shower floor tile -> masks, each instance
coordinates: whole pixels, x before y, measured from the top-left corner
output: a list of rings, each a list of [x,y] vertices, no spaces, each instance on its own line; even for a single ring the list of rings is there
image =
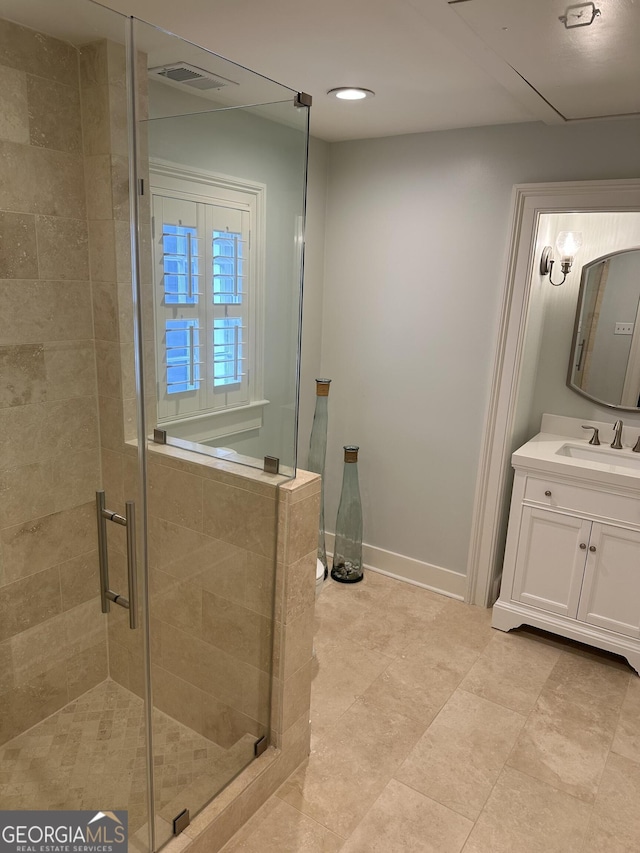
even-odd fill
[[[146,753],[143,700],[112,680],[103,682],[34,727],[0,747],[0,809],[126,809],[129,813],[129,829],[132,834],[146,823]],[[192,815],[249,762],[253,754],[254,737],[246,735],[229,749],[224,749],[154,708],[154,771],[156,812],[169,822],[186,806]]]

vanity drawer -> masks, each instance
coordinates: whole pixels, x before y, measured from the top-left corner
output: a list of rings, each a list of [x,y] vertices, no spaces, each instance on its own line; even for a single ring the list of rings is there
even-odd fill
[[[533,477],[528,477],[525,485],[524,500],[548,507],[567,510],[629,524],[640,525],[640,499],[605,492]]]

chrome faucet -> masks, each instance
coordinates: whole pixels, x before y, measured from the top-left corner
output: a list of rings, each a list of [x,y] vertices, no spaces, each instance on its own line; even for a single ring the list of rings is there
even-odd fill
[[[623,424],[622,420],[617,420],[613,426],[614,432],[614,438],[611,447],[614,449],[622,449],[623,445],[622,444],[621,439]]]
[[[589,444],[597,446],[600,445],[599,434],[599,428],[594,426],[586,425],[582,425],[582,429],[588,430],[592,430],[593,434],[589,440]]]

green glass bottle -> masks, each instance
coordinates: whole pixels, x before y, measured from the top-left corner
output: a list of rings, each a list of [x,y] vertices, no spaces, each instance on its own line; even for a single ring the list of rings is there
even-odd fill
[[[359,448],[355,446],[344,446],[344,468],[342,490],[336,523],[335,540],[331,577],[338,582],[347,583],[355,583],[363,580],[362,549],[362,536],[363,524],[357,465]]]
[[[316,379],[316,405],[310,439],[310,443],[307,467],[309,471],[320,474],[322,478],[321,489],[320,514],[319,522],[317,559],[322,563],[324,570],[324,578],[327,579],[328,571],[325,540],[324,498],[325,464],[326,455],[328,420],[328,398],[331,379]]]

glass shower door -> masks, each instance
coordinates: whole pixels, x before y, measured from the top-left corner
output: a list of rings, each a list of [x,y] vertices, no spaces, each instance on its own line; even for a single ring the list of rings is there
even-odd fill
[[[294,92],[146,25],[84,0],[0,0],[0,316],[0,731],[0,809],[127,811],[131,850],[157,849],[183,825],[185,808],[193,815],[266,747],[270,729],[278,511],[277,484],[295,471],[298,347],[308,112]],[[185,62],[214,85],[201,90],[175,88],[175,66]],[[129,182],[132,142],[137,137],[137,182]],[[265,456],[284,477],[264,477]],[[184,437],[195,424],[206,433]],[[169,204],[152,210],[152,196]],[[142,194],[131,200],[130,185]],[[138,122],[129,121],[135,103]]]
[[[96,492],[106,492],[106,507],[124,518],[126,501],[138,501],[141,493],[132,412],[136,405],[133,359],[129,238],[126,42],[128,19],[84,0],[54,0],[48,3],[0,0],[0,113],[0,316],[0,535],[0,809],[126,811],[133,847],[148,851],[148,766],[143,590],[139,577],[137,627],[132,626],[123,600],[137,597],[129,579],[137,544],[122,525],[106,519],[109,578],[100,573]]]
[[[278,558],[278,478],[264,476],[265,456],[287,477],[295,471],[299,323],[308,109],[297,103],[297,93],[137,20],[134,29],[138,59],[138,176],[146,190],[139,200],[140,277],[148,374],[156,368],[146,401],[148,442],[149,570],[156,843],[160,844],[207,803],[268,746],[270,736],[276,566]]]

